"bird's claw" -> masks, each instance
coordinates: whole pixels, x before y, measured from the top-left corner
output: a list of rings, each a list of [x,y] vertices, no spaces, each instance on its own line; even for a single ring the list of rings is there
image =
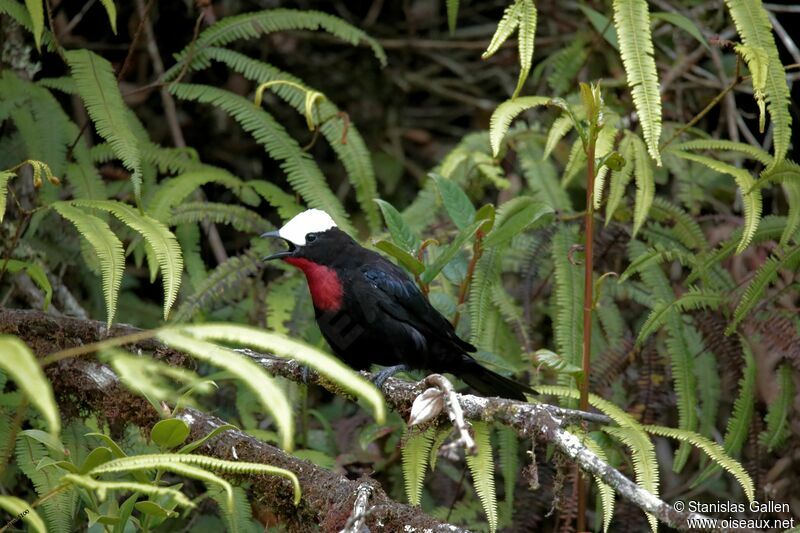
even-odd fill
[[[404,364],[388,367],[376,373],[372,379],[372,383],[379,389],[381,389],[390,376],[391,377],[397,373],[410,370],[408,366]]]

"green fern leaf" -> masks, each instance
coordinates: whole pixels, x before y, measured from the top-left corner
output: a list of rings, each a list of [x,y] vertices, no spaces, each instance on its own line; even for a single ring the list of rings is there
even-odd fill
[[[209,202],[188,202],[173,208],[169,222],[170,226],[208,221],[218,224],[229,224],[239,231],[259,235],[273,226],[254,211],[238,205]]]
[[[254,328],[229,324],[212,324],[193,326],[183,326],[180,331],[201,340],[213,340],[218,342],[235,343],[295,360],[316,370],[346,391],[359,398],[369,405],[377,422],[384,423],[386,416],[386,408],[382,394],[370,383],[338,359],[304,343],[273,333]]]
[[[688,311],[708,307],[712,309],[718,308],[725,300],[724,296],[720,293],[712,292],[714,293],[704,292],[696,288],[689,288],[691,289],[680,297],[668,303],[660,302],[656,304],[640,330],[636,342],[638,345],[642,345],[647,338],[665,324],[672,312],[684,313]]]
[[[158,336],[161,341],[170,346],[189,353],[198,359],[226,370],[244,383],[254,394],[264,408],[272,415],[281,437],[281,447],[289,451],[293,449],[294,421],[292,411],[285,394],[275,379],[270,376],[261,366],[245,356],[214,344],[196,339],[184,334],[179,330],[162,330]]]
[[[520,72],[516,88],[512,96],[512,99],[517,97],[521,91],[531,69],[534,50],[535,33],[537,21],[537,12],[533,0],[518,0],[520,7],[518,38],[518,48],[520,67]]]
[[[36,533],[47,533],[47,528],[44,521],[36,511],[31,509],[29,503],[21,499],[11,496],[0,496],[0,509],[4,510],[13,517],[17,517],[21,516],[23,521],[27,523],[32,531]]]
[[[122,244],[105,221],[91,214],[76,208],[65,202],[58,202],[51,205],[61,216],[70,221],[92,247],[100,263],[103,291],[107,313],[107,327],[111,326],[116,312],[119,292],[125,265],[125,258]]]
[[[361,30],[334,16],[314,10],[271,9],[223,18],[203,31],[198,38],[177,55],[178,62],[164,74],[164,80],[172,80],[183,71],[188,61],[192,69],[207,63],[203,56],[203,51],[210,46],[223,46],[237,40],[254,38],[279,31],[296,30],[324,31],[354,46],[364,42],[369,45],[382,66],[386,66],[386,55],[379,43]]]
[[[16,176],[15,172],[7,170],[2,170],[4,171],[0,171],[0,222],[2,222],[4,217],[6,206],[7,199],[8,185],[10,179]]]
[[[116,36],[117,33],[117,27],[116,20],[117,18],[116,7],[113,0],[100,0],[100,2],[103,6],[106,11],[112,31]]]
[[[104,481],[96,480],[86,475],[66,474],[62,479],[62,483],[75,485],[98,493],[102,497],[98,499],[104,500],[107,491],[137,492],[153,497],[165,497],[173,499],[178,505],[189,508],[196,508],[195,504],[179,491],[172,488],[156,486],[149,484],[128,481],[118,482]]]
[[[501,143],[512,121],[522,112],[538,106],[546,105],[550,102],[550,98],[539,96],[528,96],[505,101],[499,105],[492,115],[490,123],[490,142],[493,154],[496,158],[499,153]]]
[[[692,250],[704,250],[708,249],[709,245],[701,228],[694,218],[680,207],[668,201],[661,197],[655,197],[650,210],[650,215],[652,219],[658,222],[665,222],[670,221],[673,225],[673,230],[683,245]]]
[[[769,65],[768,67],[769,59],[766,50],[760,47],[738,44],[733,47],[741,56],[745,61],[751,74],[751,81],[755,99],[759,109],[759,132],[763,134],[766,120],[766,105],[765,96]]]
[[[741,485],[749,501],[753,501],[755,492],[753,482],[750,476],[740,463],[728,455],[725,451],[722,446],[694,432],[679,429],[653,425],[645,425],[644,427],[647,432],[662,436],[673,438],[683,442],[687,442],[697,447],[707,454],[712,460],[733,475]]]
[[[34,39],[37,50],[40,50],[43,30],[44,30],[44,12],[42,0],[25,0],[25,4],[31,19]]]
[[[368,225],[373,232],[377,232],[380,226],[380,219],[374,200],[377,196],[377,185],[370,153],[360,133],[354,124],[346,122],[339,108],[327,99],[323,99],[316,104],[319,130],[332,148],[346,170],[348,178],[354,187],[357,201],[367,217]],[[259,84],[277,80],[282,80],[305,86],[301,80],[272,66],[233,51],[211,47],[206,52],[209,58],[223,63],[247,78]],[[272,91],[303,114],[305,107],[305,91],[291,84],[281,84],[273,87]]]
[[[16,450],[15,454],[17,466],[32,482],[37,494],[41,497],[58,487],[64,474],[62,470],[52,465],[40,467],[40,463],[44,458],[49,456],[48,451],[43,444],[26,435],[22,434],[17,437]],[[77,492],[74,487],[60,492],[41,502],[43,513],[47,526],[47,531],[51,533],[69,533],[73,531],[73,519],[75,514],[78,499]]]
[[[472,424],[477,451],[475,455],[466,455],[466,461],[472,477],[475,490],[480,500],[492,533],[496,531],[498,522],[496,489],[495,489],[493,452],[490,437],[491,432],[488,423],[481,421],[473,421]]]
[[[671,146],[670,151],[702,150],[709,151],[718,151],[720,150],[737,152],[752,158],[766,165],[772,164],[773,158],[770,154],[758,146],[751,145],[746,143],[736,142],[724,139],[698,139],[675,144]]]
[[[341,203],[328,185],[324,176],[309,154],[303,151],[299,145],[271,115],[262,109],[255,108],[249,100],[224,90],[208,86],[181,83],[170,86],[170,91],[180,99],[210,104],[227,112],[259,143],[263,145],[269,154],[280,162],[290,184],[303,198],[309,206],[321,209],[329,213],[343,231],[351,234],[355,232]]]
[[[514,32],[520,24],[520,19],[522,11],[522,7],[521,2],[516,1],[507,7],[488,46],[486,51],[481,55],[482,59],[487,59],[496,53],[505,42]]]
[[[632,92],[633,100],[642,128],[648,151],[660,167],[659,141],[661,133],[662,114],[657,71],[655,62],[648,6],[646,0],[614,0],[613,5],[615,26],[619,40],[621,54],[627,77],[628,85]]]
[[[560,186],[556,169],[551,161],[542,157],[542,148],[535,143],[528,141],[517,147],[516,151],[525,178],[533,194],[534,199],[548,205],[554,210],[569,212],[573,210],[572,202],[566,190]]]
[[[507,427],[500,427],[498,430],[498,444],[500,468],[503,476],[505,499],[501,509],[502,523],[509,525],[513,524],[514,502],[514,494],[518,476],[519,462],[518,452],[519,448],[519,438],[515,430]]]
[[[557,351],[569,365],[580,367],[583,342],[582,296],[583,292],[583,269],[571,263],[569,257],[571,247],[577,243],[577,238],[575,228],[564,225],[554,236],[552,246],[552,255],[555,273],[555,288],[553,294],[555,313],[553,318],[555,339]]]
[[[793,239],[797,242],[796,234],[800,224],[800,180],[795,181],[786,181],[783,185],[788,205],[789,205],[786,226],[781,235],[779,246],[785,246]]]
[[[606,209],[605,225],[608,226],[622,199],[625,193],[625,190],[633,175],[635,163],[634,156],[635,158],[634,142],[632,140],[632,136],[627,130],[625,135],[620,143],[619,152],[625,160],[625,164],[623,168],[618,171],[612,171],[612,175],[609,188],[609,194]]]
[[[741,240],[737,249],[737,253],[741,253],[750,243],[759,223],[762,210],[762,197],[760,191],[754,188],[755,182],[748,171],[733,166],[707,157],[685,152],[672,152],[679,157],[702,164],[715,171],[732,176],[741,190],[744,207],[744,228]]]
[[[446,8],[448,24],[448,28],[451,36],[455,33],[456,26],[459,8],[459,0],[446,0]]]
[[[615,499],[615,490],[603,482],[596,476],[594,476],[602,507],[603,527],[604,533],[607,533],[614,513]],[[599,443],[595,441],[593,437],[589,434],[588,438],[581,439],[583,444],[603,461],[608,464],[608,459],[604,450]]]
[[[782,447],[791,434],[789,423],[795,392],[792,370],[788,363],[783,363],[777,371],[778,392],[776,397],[768,407],[768,411],[765,419],[767,427],[759,436],[759,442],[771,452]]]
[[[247,187],[244,182],[227,171],[216,167],[204,166],[204,167],[189,171],[163,181],[148,202],[147,212],[152,218],[164,222],[168,219],[172,208],[182,202],[194,192],[207,183],[213,183],[223,186],[237,194],[237,196],[242,196],[242,190]]]
[[[428,428],[424,433],[407,429],[405,438],[401,448],[401,453],[403,473],[407,498],[410,505],[416,506],[420,504],[425,474],[436,428]]]
[[[554,121],[548,133],[544,149],[543,159],[548,158],[557,145],[564,137],[575,126],[571,116],[567,114],[563,114]]]
[[[636,258],[619,277],[619,282],[622,283],[636,273],[644,269],[661,264],[664,262],[678,261],[683,266],[695,264],[695,256],[677,248],[669,249],[664,249],[663,247],[657,246]]]
[[[3,356],[0,360],[0,370],[10,376],[28,400],[42,415],[51,434],[58,438],[61,430],[61,420],[50,383],[46,378],[33,352],[17,337],[10,335],[0,335],[0,349]]]
[[[250,180],[247,185],[258,193],[265,201],[275,208],[282,220],[289,220],[304,210],[304,208],[298,204],[294,196],[287,193],[274,184],[263,180]]]
[[[164,319],[166,319],[178,293],[180,286],[183,267],[183,262],[180,247],[176,238],[165,225],[146,214],[141,214],[126,204],[109,200],[76,200],[71,203],[77,207],[93,208],[112,213],[117,218],[132,229],[142,235],[148,245],[151,246],[162,275],[164,291]]]
[[[732,333],[737,326],[765,296],[766,290],[775,280],[782,269],[793,271],[800,266],[800,245],[788,250],[781,256],[770,256],[757,271],[748,285],[734,312],[733,319],[726,329],[726,333]]]
[[[111,64],[105,59],[90,51],[82,49],[65,52],[66,60],[69,65],[79,93],[96,128],[99,135],[109,142],[114,152],[132,173],[131,178],[137,203],[141,202],[142,168],[141,154],[139,150],[139,142],[128,121],[126,106],[122,98]]]
[[[725,0],[737,29],[745,45],[753,50],[760,49],[764,51],[767,59],[766,94],[767,107],[774,126],[774,149],[776,162],[784,159],[791,142],[791,126],[792,118],[788,108],[790,101],[790,95],[785,76],[785,72],[772,32],[772,27],[766,10],[763,5],[761,0]]]
[[[632,236],[635,236],[646,220],[653,202],[655,189],[655,184],[653,170],[650,159],[647,155],[647,151],[644,142],[637,136],[633,134],[632,138],[635,166],[635,170],[636,194],[634,208],[634,219]]]

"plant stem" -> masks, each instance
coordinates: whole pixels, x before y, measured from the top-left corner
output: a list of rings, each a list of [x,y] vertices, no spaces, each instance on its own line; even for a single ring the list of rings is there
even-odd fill
[[[473,255],[468,266],[467,272],[459,290],[459,296],[455,314],[452,322],[454,329],[458,324],[461,316],[460,309],[461,305],[465,302],[470,284],[478,261],[482,255],[483,250],[482,245],[483,232],[479,230],[476,235],[476,238],[473,247]]]
[[[590,370],[591,326],[593,300],[593,239],[594,235],[593,224],[594,204],[593,200],[595,171],[596,132],[591,132],[588,140],[587,153],[586,209],[584,218],[585,230],[584,290],[583,307],[583,338],[582,361],[582,379],[580,385],[580,399],[579,410],[588,411],[588,390]],[[578,488],[578,509],[577,528],[578,532],[586,531],[586,518],[587,496],[585,482],[582,472],[578,470],[576,480]]]

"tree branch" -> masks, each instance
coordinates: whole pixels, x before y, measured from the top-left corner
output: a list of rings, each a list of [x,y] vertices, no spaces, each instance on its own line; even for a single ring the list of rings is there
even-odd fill
[[[680,512],[642,488],[603,461],[581,443],[580,439],[562,428],[577,413],[545,404],[526,403],[505,399],[456,394],[465,418],[500,423],[512,428],[523,438],[529,437],[553,445],[585,471],[598,477],[625,499],[672,527],[688,530],[689,520],[707,518],[697,513]],[[231,460],[235,454],[242,460],[265,462],[290,469],[299,476],[303,490],[303,504],[297,509],[291,505],[290,491],[278,491],[274,481],[256,484],[256,491],[264,491],[264,501],[290,524],[301,524],[304,519],[327,525],[324,530],[338,531],[344,527],[351,513],[359,484],[288,455],[281,450],[238,431],[227,431],[203,446],[202,453]],[[86,359],[63,359],[45,369],[63,406],[74,408],[89,407],[108,420],[111,427],[120,429],[128,422],[149,428],[159,417],[146,401],[126,390],[108,367]],[[117,325],[108,330],[102,322],[52,316],[37,311],[0,309],[0,333],[16,334],[40,356],[59,350],[137,331],[133,327]],[[459,531],[456,527],[436,522],[419,510],[390,500],[375,481],[365,479],[374,488],[371,498],[372,508],[368,521],[402,526],[388,529],[402,531],[405,523],[421,529],[428,527],[438,531]],[[390,378],[383,387],[387,404],[407,419],[415,397],[422,391],[421,384]],[[304,378],[303,367],[294,361],[246,350],[238,350],[272,373],[299,382]],[[128,346],[134,350],[153,351],[155,356],[172,364],[185,365],[190,361],[187,356],[150,339]],[[223,421],[195,410],[184,410],[187,422],[191,418],[192,440],[204,435]],[[338,394],[343,394],[336,385],[312,371],[307,374],[308,380]]]

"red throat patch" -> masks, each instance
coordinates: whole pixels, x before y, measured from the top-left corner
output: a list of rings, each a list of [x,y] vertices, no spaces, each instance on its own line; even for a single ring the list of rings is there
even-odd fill
[[[338,311],[342,305],[343,287],[341,282],[335,270],[303,258],[287,257],[284,261],[302,270],[306,276],[313,303],[316,308],[325,311]]]

